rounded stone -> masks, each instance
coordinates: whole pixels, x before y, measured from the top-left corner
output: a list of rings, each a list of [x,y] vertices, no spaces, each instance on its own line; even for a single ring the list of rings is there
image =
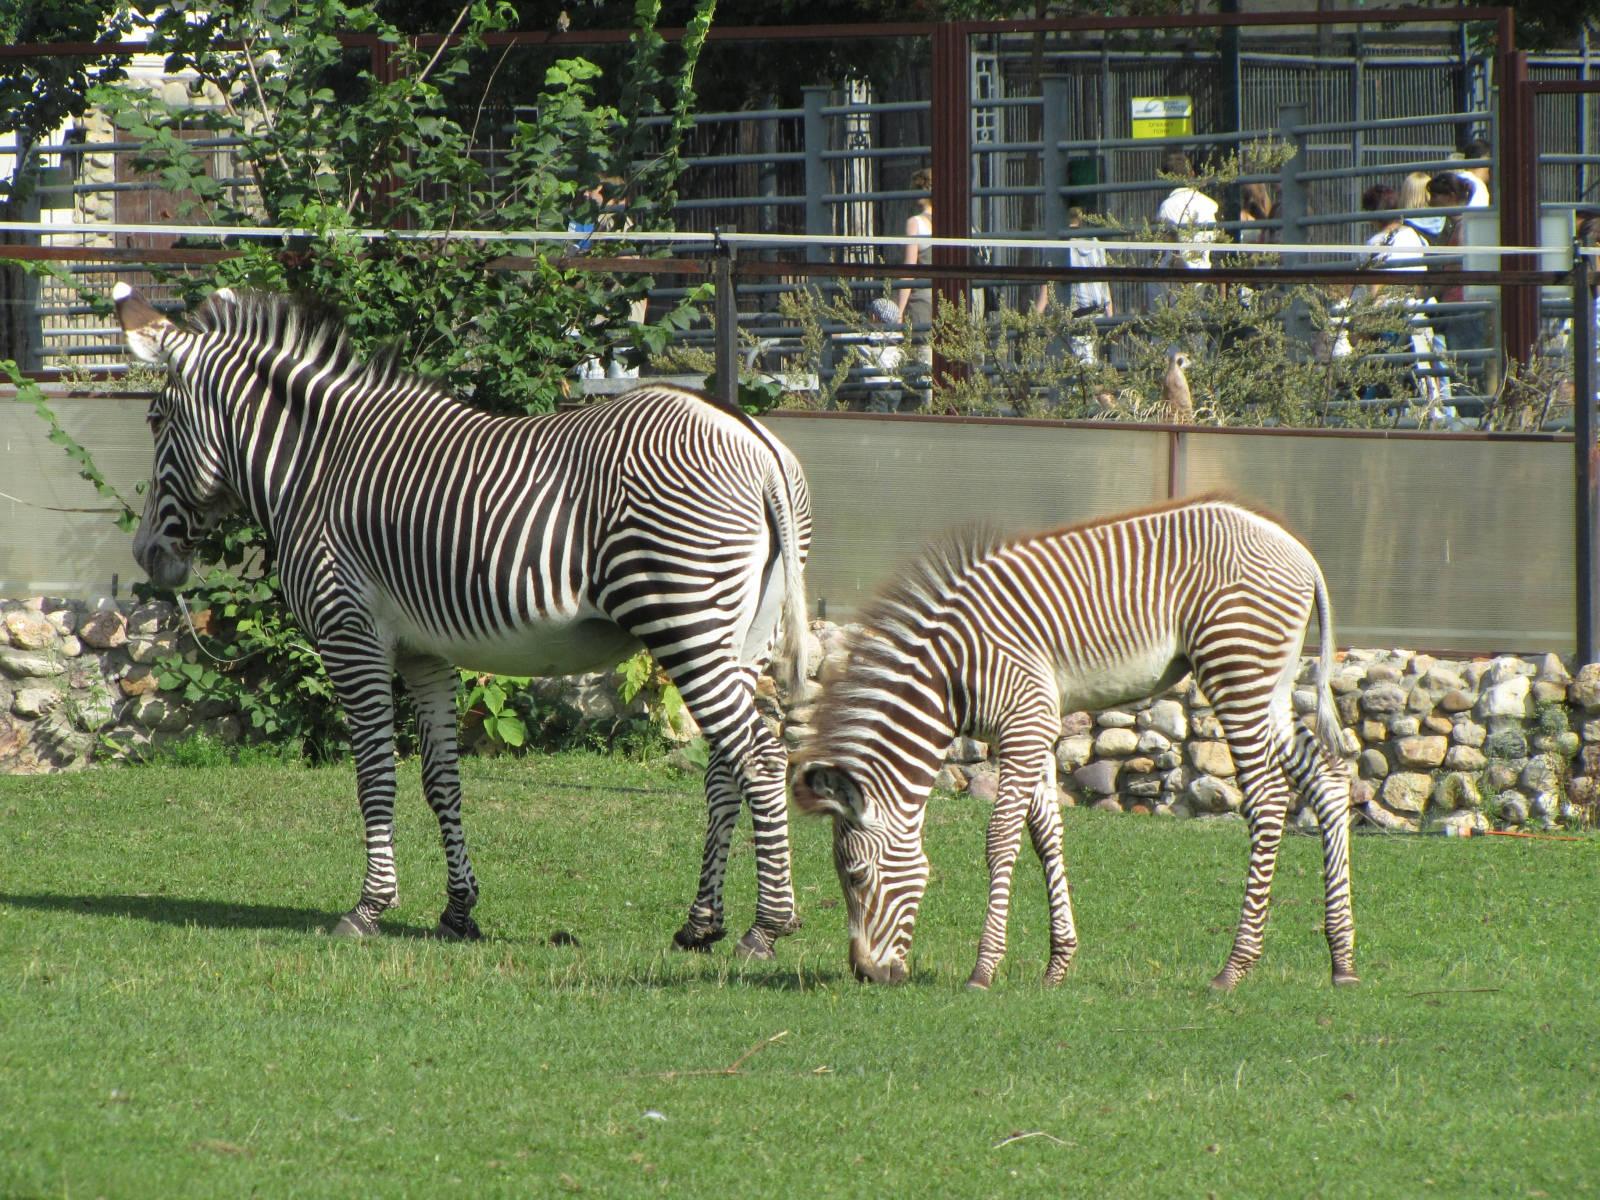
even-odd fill
[[[1507,717],[1524,718],[1532,715],[1530,679],[1524,675],[1514,675],[1490,686],[1482,693],[1474,711],[1479,718]]]
[[[1364,691],[1361,696],[1360,705],[1362,711],[1371,716],[1378,717],[1386,717],[1398,714],[1405,707],[1406,693],[1393,682],[1380,682]]]
[[[992,803],[997,797],[999,785],[998,773],[988,771],[972,775],[968,782],[967,793],[973,798],[986,803]]]
[[[1072,783],[1081,790],[1098,795],[1108,795],[1116,792],[1116,781],[1121,764],[1112,758],[1093,762],[1079,768],[1072,773]]]
[[[1102,730],[1096,739],[1094,745],[1095,753],[1103,756],[1120,758],[1130,756],[1138,749],[1139,736],[1130,728],[1120,727],[1110,727]]]
[[[1147,709],[1140,713],[1139,722],[1141,728],[1146,728],[1162,735],[1174,742],[1182,741],[1188,737],[1188,721],[1182,704],[1174,700],[1164,698],[1155,702]]]
[[[1443,763],[1448,747],[1447,738],[1440,736],[1412,736],[1400,738],[1395,744],[1396,755],[1400,764],[1406,767],[1422,769],[1436,768]]]
[[[1482,798],[1475,781],[1471,775],[1463,772],[1451,772],[1441,777],[1435,786],[1432,798],[1432,806],[1444,811],[1457,810],[1479,810],[1482,806]]]
[[[1363,778],[1374,779],[1384,779],[1389,773],[1390,769],[1388,761],[1382,752],[1373,748],[1367,748],[1360,753],[1358,764],[1359,773]]]
[[[1056,749],[1056,758],[1059,769],[1064,773],[1069,773],[1091,760],[1094,747],[1094,738],[1080,734],[1062,738]]]
[[[1218,813],[1238,810],[1242,804],[1242,794],[1238,788],[1228,781],[1211,776],[1200,776],[1190,782],[1185,792],[1185,797],[1191,810],[1197,812]]]
[[[1453,741],[1459,744],[1472,747],[1482,747],[1488,734],[1485,727],[1465,718],[1461,718],[1454,721],[1451,736]]]
[[[1208,775],[1228,777],[1235,775],[1236,769],[1226,743],[1221,741],[1199,741],[1190,743],[1188,748],[1190,761],[1196,770]]]
[[[1128,712],[1120,710],[1108,710],[1098,713],[1095,720],[1101,728],[1110,729],[1130,729],[1137,723],[1134,715]]]
[[[50,649],[58,639],[57,631],[41,612],[25,609],[7,611],[0,620],[12,644],[19,649],[36,651]]]
[[[1419,815],[1424,812],[1434,786],[1432,776],[1416,772],[1397,772],[1389,775],[1384,781],[1381,796],[1383,803],[1397,812],[1406,814]]]
[[[1527,804],[1523,797],[1514,792],[1500,794],[1498,815],[1500,820],[1509,826],[1519,826],[1525,823],[1527,819]]]
[[[1448,769],[1460,771],[1482,771],[1487,764],[1487,759],[1480,750],[1470,746],[1460,745],[1453,745],[1446,753],[1443,764]]]
[[[1421,725],[1419,720],[1414,716],[1397,716],[1390,719],[1388,726],[1388,731],[1394,738],[1411,738],[1420,733]]]
[[[1581,667],[1568,688],[1568,701],[1588,714],[1600,714],[1600,663],[1591,663]]]
[[[102,609],[88,615],[78,628],[77,635],[85,645],[98,650],[114,649],[126,643],[126,623],[122,614],[114,609]]]
[[[28,719],[36,719],[46,714],[58,704],[61,698],[61,693],[51,688],[23,687],[16,692],[10,709],[16,716]]]

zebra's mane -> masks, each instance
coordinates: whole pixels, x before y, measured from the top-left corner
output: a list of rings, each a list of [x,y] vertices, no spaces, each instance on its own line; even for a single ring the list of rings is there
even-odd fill
[[[363,390],[373,388],[387,389],[405,384],[417,393],[449,397],[449,392],[440,383],[405,368],[394,345],[364,359],[352,347],[344,321],[334,312],[288,294],[257,291],[231,291],[225,294],[215,292],[187,316],[186,323],[193,333],[246,338],[259,347],[290,351],[298,358],[319,369],[331,367],[335,374],[349,372],[354,384]]]
[[[950,532],[902,567],[895,577],[883,586],[858,617],[859,627],[848,636],[843,668],[826,682],[814,721],[814,733],[804,756],[809,761],[831,761],[853,741],[860,715],[879,706],[881,687],[905,676],[907,667],[917,656],[917,647],[931,635],[933,618],[958,592],[974,568],[1007,545],[1009,540],[992,527],[978,526]]]

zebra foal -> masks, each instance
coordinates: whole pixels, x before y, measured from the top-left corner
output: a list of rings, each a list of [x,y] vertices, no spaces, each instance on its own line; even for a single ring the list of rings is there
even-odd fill
[[[649,648],[678,688],[709,743],[708,818],[698,890],[676,944],[701,949],[723,936],[723,881],[731,833],[743,799],[754,823],[758,890],[755,922],[739,943],[743,953],[763,957],[795,924],[785,800],[785,754],[754,709],[755,682],[780,635],[798,670],[805,619],[801,574],[812,527],[806,483],[794,457],[756,423],[678,388],[643,389],[608,403],[542,417],[496,417],[464,406],[428,380],[353,356],[339,327],[309,318],[286,298],[217,292],[180,324],[164,317],[124,283],[113,294],[131,354],[167,370],[167,385],[150,407],[155,466],[133,554],[155,583],[173,589],[185,583],[195,540],[227,510],[242,504],[272,538],[284,600],[319,651],[350,727],[368,861],[359,900],[334,928],[340,935],[370,935],[398,896],[393,851],[395,673],[416,699],[425,796],[440,822],[447,876],[441,935],[479,937],[471,912],[480,894],[462,832],[453,667],[526,675],[562,675],[612,666],[641,644]]]
[[[867,609],[844,674],[825,689],[812,742],[801,752],[794,796],[800,809],[834,817],[834,858],[847,903],[852,969],[864,981],[903,981],[917,912],[929,876],[921,837],[927,796],[950,739],[959,733],[991,738],[999,751],[1000,787],[985,839],[991,890],[970,986],[989,987],[1004,951],[1012,872],[1025,825],[1044,868],[1050,912],[1049,983],[1060,982],[1078,945],[1065,869],[1053,754],[1062,708],[1099,708],[1158,692],[1192,670],[1221,722],[1242,783],[1251,842],[1243,909],[1231,951],[1213,986],[1231,989],[1259,958],[1272,878],[1292,787],[1304,791],[1321,822],[1326,926],[1334,983],[1355,983],[1348,850],[1349,775],[1339,760],[1339,732],[1328,682],[1333,650],[1330,604],[1321,571],[1305,546],[1264,515],[1225,497],[1202,497],[1012,541],[979,534],[952,538],[912,566]],[[1290,701],[1298,659],[1313,611],[1322,630],[1314,733],[1295,722]]]

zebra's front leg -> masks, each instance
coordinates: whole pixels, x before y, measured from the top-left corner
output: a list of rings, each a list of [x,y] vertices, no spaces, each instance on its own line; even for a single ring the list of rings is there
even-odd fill
[[[440,938],[477,940],[482,934],[471,912],[480,896],[462,828],[457,719],[455,704],[456,668],[438,658],[401,659],[398,666],[416,708],[424,794],[439,823],[446,866],[446,903],[434,933]]]
[[[1239,764],[1251,841],[1249,864],[1241,913],[1232,948],[1223,968],[1210,982],[1216,990],[1232,990],[1260,958],[1273,878],[1287,811],[1289,795],[1284,775],[1277,762],[1269,760],[1249,767]]]
[[[1011,884],[1015,861],[1020,848],[1022,829],[1029,811],[1029,797],[1025,786],[1014,777],[1009,779],[1006,763],[1002,760],[1000,790],[986,831],[986,858],[989,874],[989,897],[976,963],[968,981],[968,988],[989,989],[1005,951]]]
[[[1061,982],[1075,954],[1078,944],[1063,853],[1063,831],[1055,781],[1055,762],[1047,757],[1040,780],[1033,793],[1027,816],[1029,833],[1044,872],[1050,915],[1050,955],[1044,979],[1046,984],[1053,986]]]
[[[366,638],[333,635],[319,639],[325,667],[344,710],[349,727],[365,841],[366,866],[360,899],[332,928],[333,936],[364,937],[378,934],[380,915],[399,901],[393,847],[395,781],[393,719],[392,662],[387,651]]]
[[[723,890],[729,846],[740,808],[740,794],[730,766],[722,755],[714,754],[708,764],[705,781],[707,808],[707,822],[699,886],[685,923],[674,936],[674,943],[679,949],[705,951],[724,937]]]

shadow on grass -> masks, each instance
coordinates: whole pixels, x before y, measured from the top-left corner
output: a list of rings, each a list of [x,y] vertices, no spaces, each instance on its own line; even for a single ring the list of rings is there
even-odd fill
[[[325,932],[337,922],[339,914],[316,909],[271,905],[252,905],[226,901],[155,895],[117,894],[90,895],[22,894],[0,892],[0,904],[19,908],[103,917],[122,917],[181,927],[194,926],[219,929],[287,930],[306,933]],[[386,921],[383,926],[383,936],[422,938],[431,936],[432,927]]]

